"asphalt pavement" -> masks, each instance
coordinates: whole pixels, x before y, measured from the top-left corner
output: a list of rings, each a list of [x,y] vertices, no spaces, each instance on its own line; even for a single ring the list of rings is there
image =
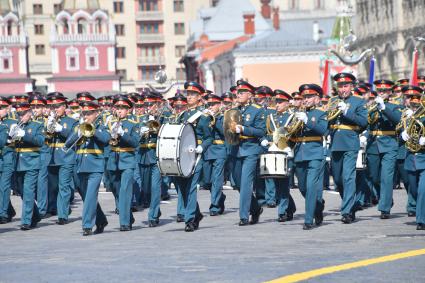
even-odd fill
[[[358,212],[356,222],[350,225],[341,224],[339,212],[340,198],[338,193],[326,191],[324,197],[326,201],[324,225],[309,231],[302,230],[304,211],[304,200],[297,190],[290,190],[298,208],[293,222],[277,223],[277,208],[265,208],[258,224],[242,227],[238,226],[238,192],[227,188],[226,212],[223,216],[210,217],[208,213],[210,193],[204,190],[198,192],[200,207],[205,216],[198,230],[192,233],[184,232],[184,224],[175,222],[177,198],[173,189],[171,201],[161,203],[162,216],[159,227],[149,228],[147,224],[147,209],[135,213],[136,222],[131,232],[120,232],[112,194],[105,192],[99,193],[99,200],[110,221],[103,234],[86,237],[82,237],[81,220],[82,202],[78,197],[74,203],[69,225],[61,226],[55,224],[55,217],[44,219],[35,230],[25,231],[19,229],[20,217],[16,217],[13,222],[0,226],[0,282],[194,282],[262,282],[305,271],[413,250],[425,248],[425,231],[417,231],[414,217],[406,217],[406,191],[394,190],[395,202],[390,220],[381,220],[376,207]],[[424,282],[425,255],[332,273],[312,278],[307,282]],[[13,195],[12,201],[20,215],[21,199]]]

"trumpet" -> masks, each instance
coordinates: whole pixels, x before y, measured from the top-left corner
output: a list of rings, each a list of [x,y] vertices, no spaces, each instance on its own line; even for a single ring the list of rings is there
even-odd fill
[[[94,124],[86,122],[85,122],[78,124],[78,130],[81,134],[81,136],[69,147],[62,150],[66,153],[75,146],[79,144],[81,144],[84,139],[93,137],[96,129]]]
[[[55,111],[51,111],[48,117],[47,123],[46,126],[46,135],[48,138],[52,138],[53,137],[55,133],[55,129],[57,122],[57,115]],[[49,122],[49,121],[54,121],[50,123]]]
[[[111,138],[109,144],[113,146],[115,146],[118,144],[119,140],[118,130],[119,130],[122,124],[120,119],[116,116],[115,117],[117,121],[113,126],[111,124],[110,129]]]

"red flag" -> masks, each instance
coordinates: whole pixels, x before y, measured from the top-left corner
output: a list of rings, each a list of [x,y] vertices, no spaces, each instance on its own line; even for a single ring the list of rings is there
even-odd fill
[[[324,74],[322,86],[324,96],[329,96],[329,60],[325,60]]]
[[[415,50],[413,51],[412,62],[412,70],[409,84],[414,86],[418,86],[417,71],[418,52],[418,51],[415,47]]]

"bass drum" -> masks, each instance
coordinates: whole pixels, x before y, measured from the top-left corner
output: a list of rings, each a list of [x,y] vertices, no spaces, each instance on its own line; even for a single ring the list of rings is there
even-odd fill
[[[367,166],[366,157],[366,153],[364,149],[360,149],[358,153],[357,161],[356,162],[356,170],[365,170]]]
[[[163,124],[160,129],[158,134],[157,141],[156,153],[158,160],[158,165],[161,175],[167,176],[190,177],[193,173],[196,163],[196,156],[195,149],[197,145],[195,130],[191,124]]]
[[[283,178],[288,177],[289,173],[288,172],[288,166],[287,162],[288,158],[286,152],[268,152],[260,155],[259,167],[260,166],[259,174],[260,178]]]

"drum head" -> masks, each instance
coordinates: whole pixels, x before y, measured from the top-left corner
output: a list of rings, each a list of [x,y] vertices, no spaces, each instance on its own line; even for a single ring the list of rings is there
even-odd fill
[[[184,177],[187,177],[191,175],[195,165],[196,159],[196,154],[194,150],[197,146],[196,135],[193,126],[187,123],[181,130],[180,139],[179,152],[180,166],[181,172]]]

